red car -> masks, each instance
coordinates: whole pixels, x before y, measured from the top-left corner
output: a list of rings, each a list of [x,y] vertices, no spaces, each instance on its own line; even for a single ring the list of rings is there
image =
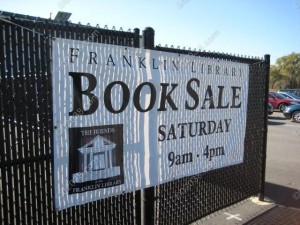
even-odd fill
[[[274,109],[278,109],[282,112],[284,111],[287,106],[291,105],[295,105],[300,104],[300,101],[298,100],[284,98],[286,97],[281,94],[276,92],[271,92],[270,91],[268,100],[271,105],[272,105]]]

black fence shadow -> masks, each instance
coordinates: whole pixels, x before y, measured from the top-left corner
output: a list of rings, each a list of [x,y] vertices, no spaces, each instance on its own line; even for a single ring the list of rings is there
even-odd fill
[[[283,121],[288,120],[286,118],[278,116],[269,115],[268,118],[268,119],[277,120],[275,121],[279,120],[277,121]]]
[[[300,210],[281,206],[276,206],[271,209],[256,217],[244,224],[245,225],[300,225]]]
[[[280,122],[269,120],[268,121],[268,125],[284,125],[285,123],[284,122]]]
[[[295,189],[279,185],[271,183],[266,182],[265,185],[265,195],[268,199],[269,198],[277,204],[288,207],[300,208],[300,190]]]
[[[277,113],[273,113],[273,114],[268,116],[268,125],[283,125],[286,123],[284,122],[280,122],[283,121],[287,120],[287,119],[281,116],[276,116]]]

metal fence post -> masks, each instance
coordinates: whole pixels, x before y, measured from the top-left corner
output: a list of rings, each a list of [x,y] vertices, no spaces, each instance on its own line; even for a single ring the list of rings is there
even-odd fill
[[[265,191],[265,177],[266,167],[267,147],[267,143],[268,123],[268,100],[269,86],[269,82],[270,62],[270,54],[269,56],[268,54],[264,56],[265,68],[265,74],[266,78],[265,83],[265,99],[264,118],[264,132],[263,143],[262,160],[262,164],[261,183],[261,192],[259,198],[260,201],[264,201]]]
[[[149,188],[143,189],[141,192],[142,215],[142,225],[153,225],[155,222],[155,190],[154,186]],[[154,49],[154,36],[155,32],[153,28],[149,27],[147,27],[143,30],[142,37],[142,47],[146,49]],[[150,148],[151,150],[151,145]]]
[[[146,27],[143,31],[143,47],[146,49],[154,49],[154,39],[155,33],[154,29],[150,27]]]
[[[136,28],[134,29],[134,33],[135,37],[134,35],[134,41],[133,39],[134,43],[133,46],[137,48],[141,47],[140,46],[140,29]]]

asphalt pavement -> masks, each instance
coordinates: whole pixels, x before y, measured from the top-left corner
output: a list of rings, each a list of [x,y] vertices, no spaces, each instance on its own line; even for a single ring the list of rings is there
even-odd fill
[[[266,196],[273,200],[275,203],[290,207],[300,208],[300,124],[285,119],[282,113],[278,112],[274,112],[269,118],[268,123],[267,163],[266,166]]]
[[[263,203],[256,198],[250,198],[241,202],[238,204],[215,213],[192,224],[195,225],[278,225],[300,225],[300,125],[284,118],[282,112],[274,112],[268,119],[267,161],[266,166],[266,174],[265,193],[266,199]]]

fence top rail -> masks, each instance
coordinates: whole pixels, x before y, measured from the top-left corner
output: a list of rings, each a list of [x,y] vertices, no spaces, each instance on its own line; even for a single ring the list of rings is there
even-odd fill
[[[234,62],[238,62],[251,64],[256,63],[263,62],[264,60],[263,58],[246,56],[241,56],[232,54],[216,52],[204,51],[200,51],[188,49],[189,50],[184,49],[169,47],[162,47],[158,45],[156,47],[155,45],[155,50],[167,52],[169,52],[181,54],[193,56],[198,56],[202,57],[213,58],[222,60],[226,60]]]
[[[133,33],[130,28],[128,31],[123,31],[123,29],[117,30],[114,25],[110,30],[106,24],[102,29],[98,24],[95,26],[91,26],[88,22],[87,26],[80,23],[75,24],[70,21],[61,22],[63,21],[56,20],[49,18],[49,19],[20,14],[9,12],[4,11],[0,11],[0,21],[9,21],[13,23],[22,23],[26,22],[26,25],[31,24],[35,27],[39,27],[44,25],[48,27],[48,25],[63,29],[63,27],[75,29],[84,29],[84,32],[94,32],[96,29],[99,33],[106,34],[117,36],[124,36],[136,39],[134,46],[139,47],[138,40],[140,36],[140,30],[137,28],[133,29]],[[187,55],[204,57],[230,61],[235,62],[247,63],[250,64],[263,62],[264,60],[263,58],[238,55],[233,54],[216,52],[204,51],[200,51],[188,49],[183,48],[183,49],[165,46],[165,47],[158,45],[154,46],[154,50],[166,52],[170,52]],[[154,35],[153,38],[153,43],[154,41]]]
[[[46,19],[46,18],[37,17],[26,15],[9,12],[4,11],[0,11],[0,20],[7,20],[17,22],[15,21],[26,22],[30,22],[36,24],[60,25],[68,27],[71,27],[90,28],[94,30],[97,29],[97,30],[101,30],[104,32],[113,32],[116,34],[126,33],[126,35],[128,35],[132,34],[133,37],[137,31],[139,34],[139,30],[138,28],[134,28],[133,30],[129,29],[125,32],[121,26],[118,31],[114,25],[110,30],[106,24],[102,29],[98,23],[95,27],[89,24],[89,23],[85,25],[80,23],[73,23],[70,21],[63,21],[55,20],[50,18]]]

